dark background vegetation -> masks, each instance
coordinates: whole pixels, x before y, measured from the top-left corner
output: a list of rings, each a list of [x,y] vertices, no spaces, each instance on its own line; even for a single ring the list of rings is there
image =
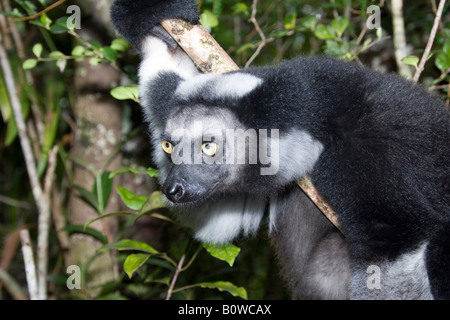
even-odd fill
[[[161,202],[151,162],[147,133],[143,125],[136,91],[138,55],[124,40],[117,40],[109,20],[110,0],[61,1],[43,0],[0,0],[0,45],[8,55],[2,57],[0,82],[0,299],[25,299],[36,297],[43,299],[225,299],[248,297],[252,299],[288,299],[265,229],[254,238],[241,240],[234,246],[207,249],[191,239],[190,232],[170,221],[170,214]],[[241,67],[273,64],[298,55],[325,54],[367,65],[383,72],[397,72],[411,79],[429,40],[439,2],[435,0],[404,0],[402,11],[396,13],[395,5],[403,1],[369,1],[335,0],[331,1],[269,0],[250,1],[204,0],[199,3],[203,22],[221,45]],[[429,58],[418,81],[449,102],[450,42],[450,9],[446,3]],[[68,290],[66,281],[71,274],[66,270],[71,264],[81,267],[81,290]],[[366,11],[370,5],[380,6],[380,30],[371,30],[364,27],[369,15]],[[80,7],[81,29],[69,27],[67,22],[75,11],[66,11],[72,4]],[[31,246],[36,266],[25,272],[23,247]],[[37,276],[38,289],[30,288],[30,277]],[[59,4],[44,14],[36,15],[55,3]],[[403,29],[397,25],[398,17],[403,18]],[[105,217],[85,225],[100,216]]]

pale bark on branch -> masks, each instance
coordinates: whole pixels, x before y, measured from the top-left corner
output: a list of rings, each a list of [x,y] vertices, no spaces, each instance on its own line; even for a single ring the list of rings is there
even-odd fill
[[[417,83],[420,77],[420,76],[424,69],[425,64],[429,57],[434,41],[437,32],[441,19],[445,4],[446,0],[441,0],[438,7],[433,25],[426,47],[423,54],[413,78],[413,83]]]
[[[402,62],[402,59],[408,56],[408,50],[406,40],[405,29],[405,25],[403,13],[403,0],[392,0],[391,5],[393,29],[393,40],[395,51],[395,58],[398,69],[398,73],[408,79],[412,79],[412,73],[409,66]]]
[[[27,132],[27,128],[18,93],[14,82],[14,78],[9,59],[3,45],[0,45],[0,60],[1,69],[3,73],[7,90],[11,104],[20,142],[33,196],[39,213],[38,228],[38,251],[37,255],[38,275],[38,298],[42,300],[47,300],[47,271],[48,249],[49,220],[50,214],[50,191],[53,179],[54,171],[52,168],[51,163],[45,177],[46,185],[44,190],[40,182],[30,140]],[[50,153],[50,159],[56,157],[56,152],[55,150]],[[4,41],[0,34],[0,44]]]

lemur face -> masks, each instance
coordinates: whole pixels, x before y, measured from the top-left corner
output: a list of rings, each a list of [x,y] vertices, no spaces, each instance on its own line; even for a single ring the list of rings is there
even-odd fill
[[[171,202],[178,203],[196,202],[226,190],[235,183],[239,176],[239,171],[245,163],[235,163],[235,141],[226,139],[227,132],[243,127],[229,110],[217,107],[210,108],[198,106],[175,108],[166,123],[164,132],[161,138],[161,146],[172,165],[163,185],[162,191]]]

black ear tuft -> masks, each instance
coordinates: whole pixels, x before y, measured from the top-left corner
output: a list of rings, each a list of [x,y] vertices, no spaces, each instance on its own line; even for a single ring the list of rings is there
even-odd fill
[[[111,20],[116,30],[134,46],[138,49],[140,49],[141,44],[147,35],[151,34],[153,28],[164,19],[181,19],[189,22],[193,24],[197,24],[199,20],[199,15],[197,11],[195,3],[191,0],[116,0],[113,4],[111,10]]]

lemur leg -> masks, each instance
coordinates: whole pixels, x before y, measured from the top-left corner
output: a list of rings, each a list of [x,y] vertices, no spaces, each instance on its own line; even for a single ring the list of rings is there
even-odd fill
[[[295,299],[347,299],[350,279],[350,265],[345,238],[323,215],[297,186],[293,186],[290,190],[278,198],[276,223],[272,235],[272,242],[276,249],[283,274],[288,283]]]

